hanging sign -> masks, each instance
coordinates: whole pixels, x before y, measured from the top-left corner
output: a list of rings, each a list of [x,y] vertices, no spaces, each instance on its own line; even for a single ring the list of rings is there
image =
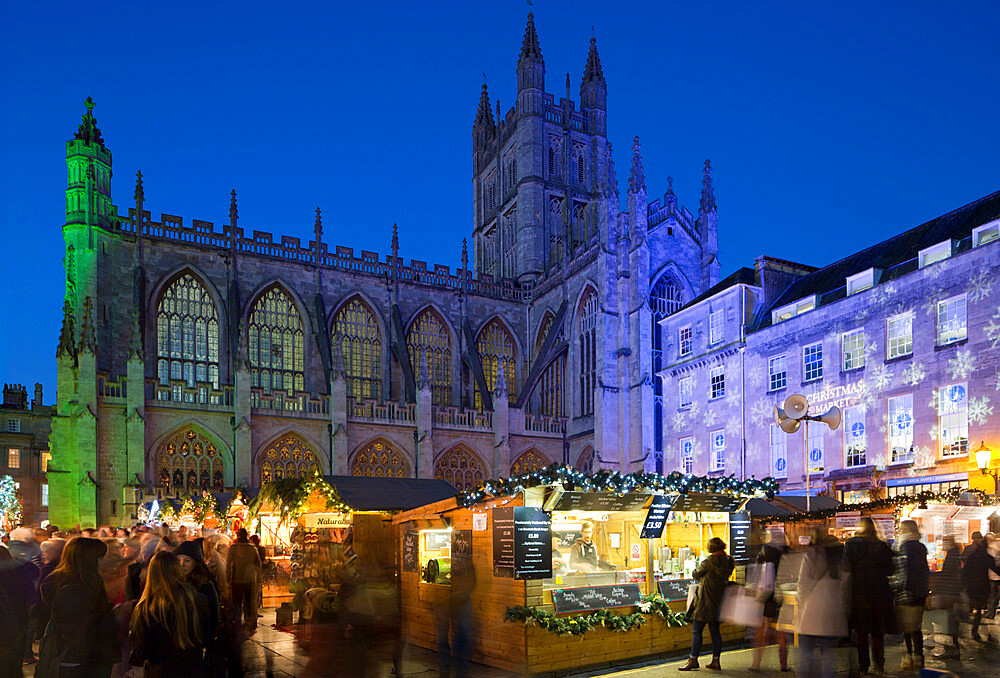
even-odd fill
[[[558,614],[569,612],[578,612],[617,607],[633,606],[641,601],[641,593],[637,584],[605,585],[604,586],[582,587],[567,589],[557,589],[552,591],[553,602]]]
[[[487,531],[487,515],[484,511],[484,513],[473,513],[473,531]]]
[[[313,514],[304,514],[302,517],[304,527],[308,529],[325,528],[343,528],[350,527],[352,523],[350,513],[315,513]]]
[[[751,518],[749,513],[741,512],[730,514],[729,522],[730,526],[730,555],[737,564],[744,564],[750,561],[749,547],[751,534]]]
[[[683,494],[678,496],[671,510],[678,511],[718,512],[727,513],[739,511],[746,502],[747,498],[723,494]]]
[[[542,579],[552,577],[552,536],[550,515],[539,508],[527,507],[514,507],[514,578],[519,579]]]
[[[419,533],[416,531],[406,531],[403,536],[402,547],[402,570],[408,572],[419,572]]]
[[[574,491],[563,493],[556,505],[554,510],[563,511],[598,511],[611,512],[636,510],[641,509],[649,498],[650,494],[628,493],[620,495],[610,492],[580,492]]]
[[[887,540],[891,540],[895,539],[895,518],[893,514],[874,514],[870,516],[873,521],[882,539]]]
[[[643,539],[652,539],[661,538],[669,511],[673,502],[673,498],[665,495],[654,495],[648,510],[645,521],[643,525],[640,537]]]
[[[856,528],[861,516],[861,511],[846,511],[836,513],[835,519],[837,528]]]

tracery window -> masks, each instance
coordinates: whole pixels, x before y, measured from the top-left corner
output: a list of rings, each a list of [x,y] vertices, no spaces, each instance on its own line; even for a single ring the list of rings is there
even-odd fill
[[[191,274],[183,274],[171,283],[161,297],[157,309],[157,372],[159,383],[165,385],[171,380],[184,380],[190,389],[198,383],[210,383],[215,390],[219,390],[219,331],[218,312],[215,304],[204,285]],[[185,399],[190,402],[195,400],[194,394],[186,394]]]
[[[444,479],[460,490],[473,488],[485,480],[484,466],[477,454],[465,446],[459,445],[445,452],[438,460],[435,466],[435,478]]]
[[[564,417],[564,401],[565,355],[560,355],[555,358],[542,374],[539,380],[537,389],[539,394],[538,413],[553,417]],[[547,312],[543,318],[536,340],[535,353],[537,360],[545,340],[555,321],[555,317],[551,312]]]
[[[513,337],[505,326],[498,318],[494,318],[480,331],[476,340],[476,348],[479,355],[487,385],[491,393],[496,385],[500,366],[503,365],[508,396],[512,398],[516,395],[514,387],[516,380],[516,355]],[[481,394],[477,385],[475,396],[475,408],[482,410]]]
[[[407,334],[407,347],[411,358],[414,375],[419,378],[422,360],[425,359],[432,392],[432,402],[439,407],[448,407],[451,403],[451,353],[449,332],[441,316],[429,307],[419,314],[411,324]]]
[[[535,449],[531,448],[522,453],[513,463],[511,469],[511,475],[514,476],[540,470],[545,468],[549,465],[549,461],[539,452]]]
[[[410,477],[409,464],[403,455],[382,439],[378,439],[365,445],[355,456],[351,468],[351,475],[373,477]]]
[[[501,238],[501,242],[503,255],[501,277],[514,278],[516,274],[517,240],[516,237],[516,204],[504,216],[502,221]]]
[[[654,375],[663,368],[663,331],[659,321],[680,309],[682,305],[681,289],[667,274],[660,277],[651,289],[648,302],[651,311],[652,333],[652,368]],[[654,455],[657,472],[663,472],[663,379],[653,379],[654,401]]]
[[[266,394],[275,391],[285,391],[290,397],[297,391],[304,391],[304,340],[301,318],[289,295],[278,287],[272,287],[257,300],[251,312],[248,330],[249,359],[251,368],[251,386],[261,388]],[[294,401],[287,401],[286,405],[291,407]]]
[[[314,453],[299,437],[293,434],[287,434],[277,439],[258,454],[258,474],[259,484],[286,478],[303,477],[310,477],[320,469]]]
[[[343,305],[337,313],[334,320],[332,341],[339,344],[345,372],[347,397],[359,400],[380,398],[381,394],[382,340],[379,328],[372,310],[360,298],[354,298]]]
[[[581,302],[580,309],[579,332],[578,338],[580,363],[580,415],[592,415],[594,411],[594,392],[597,382],[596,349],[596,328],[598,308],[598,301],[596,292],[591,287]]]
[[[156,470],[159,486],[169,493],[185,493],[196,489],[209,490],[222,490],[224,483],[224,463],[216,447],[201,434],[192,429],[187,429],[178,432],[162,443],[157,454]]]

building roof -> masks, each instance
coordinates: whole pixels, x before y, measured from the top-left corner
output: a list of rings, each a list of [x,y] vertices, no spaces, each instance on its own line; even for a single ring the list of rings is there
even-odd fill
[[[752,498],[746,504],[743,510],[749,513],[753,517],[758,517],[781,516],[787,515],[791,512],[786,509],[759,498]]]
[[[950,239],[959,241],[956,254],[971,248],[971,233],[974,228],[1000,217],[1000,190],[955,210],[851,255],[798,279],[770,304],[762,309],[753,329],[761,329],[771,325],[771,310],[813,295],[818,295],[817,307],[846,297],[846,278],[872,268],[882,269],[881,284],[918,269],[918,255],[921,250]]]
[[[742,267],[719,282],[681,307],[680,311],[697,304],[729,288],[740,284],[755,285],[759,285],[759,279],[755,268]]]
[[[786,505],[798,512],[802,512],[806,511],[806,497],[793,495],[777,495],[773,501],[776,506]],[[835,509],[842,506],[841,502],[831,497],[819,495],[810,497],[809,506],[810,510],[820,510]]]
[[[325,481],[335,487],[343,502],[355,510],[363,511],[374,510],[385,511],[408,510],[453,497],[458,493],[457,489],[446,481],[439,479],[405,478],[381,478],[358,476],[324,476]]]

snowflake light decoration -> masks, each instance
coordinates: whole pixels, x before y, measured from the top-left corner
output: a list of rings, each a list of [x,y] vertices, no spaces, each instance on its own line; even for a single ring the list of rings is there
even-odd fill
[[[938,309],[938,299],[944,291],[940,289],[936,289],[929,292],[922,307],[925,313],[926,314],[935,317]]]
[[[958,351],[955,358],[949,359],[948,364],[948,371],[951,379],[956,380],[967,379],[974,369],[974,361],[970,350],[966,348]]]
[[[763,384],[764,379],[763,370],[760,364],[754,364],[747,373],[747,383],[753,388],[760,388]]]
[[[735,407],[739,405],[740,401],[740,394],[738,388],[734,388],[730,389],[727,389],[727,393],[725,397],[725,402],[727,406],[731,407]]]
[[[931,280],[936,280],[940,277],[943,272],[943,267],[937,266],[932,265],[924,269],[926,272],[925,277]]]
[[[933,424],[929,431],[929,436],[931,440],[937,442],[939,435],[938,424]]]
[[[862,380],[859,384],[859,389],[857,392],[857,405],[865,412],[876,405],[877,401],[877,397],[869,382]]]
[[[854,319],[857,322],[864,322],[868,317],[869,312],[869,308],[867,305],[863,305],[855,312]]]
[[[866,340],[864,350],[865,357],[867,362],[869,357],[878,353],[878,341],[868,341],[869,336],[866,332],[865,338]]]
[[[737,416],[731,416],[726,423],[726,429],[727,435],[734,437],[738,437],[742,430],[742,424],[740,418]]]
[[[886,365],[882,363],[878,363],[868,371],[868,379],[874,391],[882,391],[890,387],[893,378],[892,370]]]
[[[698,400],[694,400],[692,404],[688,411],[688,416],[693,423],[698,417],[701,411],[701,406]]]
[[[749,444],[747,450],[747,457],[748,461],[752,462],[756,462],[760,461],[762,456],[761,447],[759,444],[754,442]]]
[[[760,397],[753,405],[751,408],[751,417],[753,422],[759,422],[768,418],[773,415],[773,405],[766,397]]]
[[[715,425],[717,421],[717,414],[715,408],[708,407],[703,417],[703,422],[707,427],[711,427]]]
[[[980,270],[980,272],[971,279],[968,291],[968,301],[975,302],[989,298],[994,282],[993,276],[985,270]]]
[[[991,319],[984,328],[987,337],[991,343],[991,348],[1000,348],[1000,306],[998,306],[995,314],[991,316]]]
[[[917,475],[924,469],[934,466],[936,462],[935,455],[933,448],[925,445],[915,445],[913,449],[914,453],[913,465],[910,470],[911,475]]]
[[[671,421],[673,429],[678,431],[684,429],[686,424],[686,417],[684,411],[679,411],[674,413]]]
[[[988,396],[983,396],[979,398],[970,398],[969,402],[968,413],[969,421],[982,425],[987,423],[987,417],[993,415],[994,407],[990,402]]]
[[[904,369],[901,375],[903,382],[912,387],[916,387],[924,380],[927,375],[925,367],[919,361],[915,361],[911,365]]]

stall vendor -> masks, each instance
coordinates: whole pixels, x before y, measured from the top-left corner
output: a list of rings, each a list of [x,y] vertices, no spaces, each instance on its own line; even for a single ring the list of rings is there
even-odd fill
[[[572,547],[570,555],[570,568],[577,571],[584,572],[594,572],[598,570],[598,555],[596,546],[592,540],[593,530],[593,523],[586,521],[581,525],[581,537],[577,538]]]

